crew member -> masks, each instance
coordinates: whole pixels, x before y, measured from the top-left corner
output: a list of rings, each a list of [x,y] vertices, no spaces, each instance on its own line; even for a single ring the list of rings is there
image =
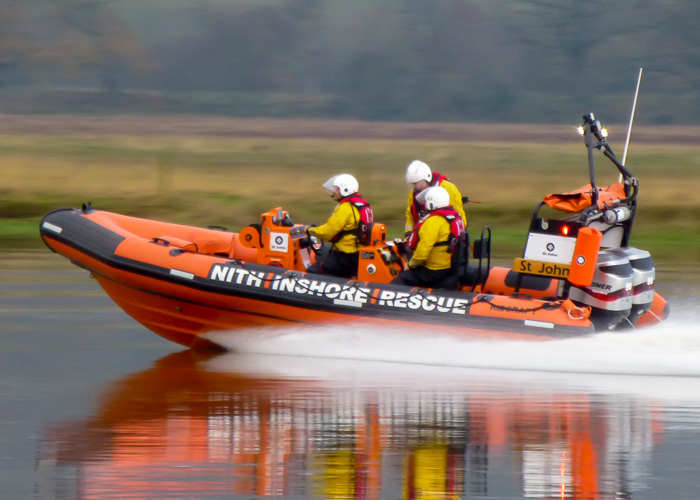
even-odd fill
[[[425,207],[427,211],[418,221],[408,239],[408,246],[413,252],[407,270],[401,272],[391,283],[396,284],[432,288],[450,288],[458,284],[452,270],[452,255],[454,248],[453,239],[458,238],[465,230],[465,225],[461,214],[450,205],[450,195],[446,189],[439,186],[426,189],[425,195]]]
[[[406,182],[411,188],[408,196],[406,214],[405,236],[408,237],[413,230],[416,223],[424,213],[425,209],[425,191],[428,187],[439,186],[443,188],[448,192],[451,206],[458,212],[464,223],[465,228],[467,225],[467,220],[463,206],[462,196],[457,187],[443,175],[437,172],[432,172],[429,166],[425,163],[416,159],[407,167],[406,178]]]
[[[350,278],[357,275],[360,247],[364,244],[363,235],[373,220],[372,210],[368,202],[358,193],[359,185],[355,177],[348,174],[339,174],[328,180],[323,186],[338,203],[330,217],[324,225],[308,228],[308,234],[333,243],[330,252],[322,262],[317,262],[308,268],[307,272]]]

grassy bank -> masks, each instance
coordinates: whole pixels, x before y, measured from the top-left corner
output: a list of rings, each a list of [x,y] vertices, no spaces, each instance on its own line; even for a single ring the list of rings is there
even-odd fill
[[[121,118],[120,125],[101,132],[96,125],[61,127],[55,118],[48,125],[14,131],[6,126],[0,133],[0,161],[3,169],[0,184],[0,249],[39,248],[38,225],[41,216],[52,209],[90,202],[98,208],[169,221],[197,225],[217,224],[236,229],[256,221],[261,212],[280,205],[289,210],[295,222],[322,223],[334,206],[320,186],[333,174],[347,171],[359,178],[362,194],[372,202],[376,218],[387,224],[393,237],[402,233],[406,194],[404,171],[409,162],[418,157],[449,176],[470,199],[482,202],[466,206],[471,230],[476,234],[484,224],[493,227],[495,253],[511,257],[523,246],[527,225],[535,204],[547,193],[573,190],[588,182],[586,150],[575,133],[567,140],[568,128],[551,145],[543,138],[528,137],[525,127],[487,125],[488,133],[472,127],[472,140],[455,140],[454,126],[445,125],[444,134],[435,124],[423,134],[429,139],[416,138],[416,130],[401,124],[386,124],[371,131],[376,138],[367,138],[367,132],[339,121],[337,125],[313,122],[315,133],[300,123],[295,136],[294,122],[268,122],[267,126],[253,121],[248,129],[239,120],[231,133],[222,133],[227,123],[187,119],[180,128],[171,121],[167,130],[153,130],[136,119]],[[684,140],[674,144],[659,129],[660,139],[649,144],[632,144],[627,166],[640,178],[640,203],[633,244],[670,260],[698,260],[697,242],[700,238],[700,204],[696,202],[700,186],[700,146]],[[610,162],[598,154],[598,184],[610,183],[618,178]],[[624,136],[612,144],[621,157]],[[284,134],[271,132],[283,128]]]

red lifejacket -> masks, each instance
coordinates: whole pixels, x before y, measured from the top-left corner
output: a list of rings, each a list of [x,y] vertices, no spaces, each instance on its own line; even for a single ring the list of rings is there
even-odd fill
[[[335,235],[330,241],[334,243],[338,241],[344,236],[348,234],[353,234],[357,236],[360,242],[366,243],[366,235],[369,227],[373,222],[373,214],[370,204],[358,193],[354,193],[340,200],[339,205],[345,203],[352,203],[359,212],[360,219],[356,228],[349,230],[342,230]]]
[[[414,221],[418,221],[421,216],[425,211],[425,205],[421,203],[417,200],[417,195],[421,193],[416,193],[414,188],[413,195],[413,202],[411,206],[411,211]],[[440,186],[444,180],[448,180],[447,177],[437,172],[432,172],[432,179],[428,187]]]
[[[460,236],[465,230],[465,226],[464,221],[458,212],[453,207],[450,206],[434,210],[425,214],[424,216],[420,218],[408,240],[408,246],[414,252],[420,240],[419,231],[422,226],[430,217],[437,216],[441,216],[445,218],[450,225],[450,234],[447,241],[435,243],[435,246],[451,245],[452,241]],[[448,252],[452,253],[455,250],[453,245]]]

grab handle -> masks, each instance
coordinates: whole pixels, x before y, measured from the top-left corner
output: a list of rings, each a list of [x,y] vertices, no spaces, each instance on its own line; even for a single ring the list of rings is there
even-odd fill
[[[170,246],[170,241],[160,237],[153,237],[152,241],[157,244],[164,246]]]

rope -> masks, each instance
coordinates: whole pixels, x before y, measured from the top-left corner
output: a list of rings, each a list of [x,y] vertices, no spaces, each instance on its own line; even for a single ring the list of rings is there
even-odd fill
[[[518,312],[535,312],[542,309],[553,310],[562,307],[563,301],[557,301],[552,303],[544,303],[541,305],[530,309],[518,308]],[[478,296],[475,302],[479,301],[488,302],[491,307],[503,311],[511,311],[514,309],[513,306],[508,306],[496,304],[492,303],[493,296],[484,296],[482,297]]]
[[[255,276],[255,277],[263,282],[267,282],[270,283],[288,278],[292,279],[297,280],[298,276],[297,276],[296,272],[291,272],[290,275],[275,275],[271,278],[263,277],[266,273],[263,271],[256,271],[245,268],[247,263],[239,260],[233,260],[228,263],[236,265],[242,269]],[[261,273],[263,276],[259,276]]]

